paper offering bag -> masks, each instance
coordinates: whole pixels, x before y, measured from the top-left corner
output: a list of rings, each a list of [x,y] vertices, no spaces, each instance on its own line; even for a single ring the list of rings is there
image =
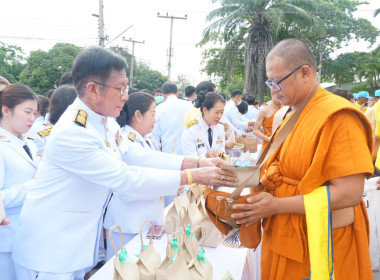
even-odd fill
[[[188,266],[189,268],[190,273],[193,280],[212,280],[213,278],[213,269],[211,264],[207,259],[205,255],[204,243],[207,238],[206,233],[206,231],[204,227],[198,227],[193,229],[195,231],[199,229],[200,230],[202,235],[201,240],[201,246],[200,250],[198,245],[197,248],[198,252],[196,256],[196,257],[192,259]]]
[[[140,276],[141,280],[156,280],[156,273],[157,269],[161,262],[161,258],[159,253],[155,249],[153,245],[153,233],[150,237],[149,245],[143,245],[143,230],[146,223],[150,223],[152,227],[152,232],[154,232],[154,226],[152,221],[146,221],[141,225],[140,232],[141,248],[141,252],[139,255],[139,259],[137,263],[140,272]]]
[[[121,227],[117,225],[113,225],[109,231],[109,238],[116,255],[114,259],[114,280],[140,280],[140,275],[138,267],[136,263],[132,262],[128,255],[124,245],[122,245],[120,252],[118,252],[112,238],[112,233],[115,228],[117,228],[119,232],[120,244],[123,244],[122,232]]]

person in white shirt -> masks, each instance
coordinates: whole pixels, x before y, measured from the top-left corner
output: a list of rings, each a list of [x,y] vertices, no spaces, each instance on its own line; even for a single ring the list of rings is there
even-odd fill
[[[18,223],[20,212],[23,204],[33,180],[37,167],[38,162],[37,157],[37,149],[32,140],[23,136],[32,126],[37,113],[37,105],[36,96],[31,89],[24,85],[20,84],[13,84],[4,88],[0,93],[0,199],[2,198],[6,214],[10,224],[6,226],[0,227],[0,278],[10,280],[16,279],[13,260],[12,259],[12,246]]]
[[[104,221],[104,227],[107,231],[107,237],[109,234],[109,229],[116,224],[122,228],[124,244],[128,242],[140,231],[141,224],[145,221],[151,221],[156,225],[164,225],[164,203],[159,195],[152,195],[146,194],[142,195],[132,194],[122,197],[115,191],[108,205]],[[140,92],[135,92],[130,95],[128,100],[123,108],[124,113],[122,117],[117,118],[118,123],[122,128],[122,135],[130,144],[130,150],[139,147],[151,151],[155,150],[153,144],[150,139],[146,137],[153,129],[155,121],[155,113],[156,105],[154,97],[148,93]],[[107,260],[111,259],[114,254],[109,238],[107,238]],[[113,239],[117,248],[120,248],[118,233],[113,231]],[[166,161],[162,163],[163,167],[169,167]]]
[[[194,102],[194,101],[196,98],[196,88],[193,86],[190,85],[185,87],[185,100],[190,100],[188,101]]]
[[[219,122],[223,114],[224,108],[224,99],[220,94],[213,92],[202,93],[197,95],[195,106],[201,110],[202,114],[196,119],[186,124],[182,135],[182,148],[185,155],[196,155],[206,157],[213,157],[220,156],[225,150],[225,136],[224,125]]]
[[[38,110],[37,114],[36,119],[31,128],[28,132],[28,136],[32,138],[34,142],[37,147],[37,151],[40,156],[43,152],[44,142],[42,138],[37,134],[40,131],[44,129],[48,122],[45,118],[46,113],[47,115],[49,104],[49,98],[45,96],[41,95],[37,95],[37,106]]]
[[[162,147],[162,151],[166,153],[175,153],[181,155],[183,155],[181,144],[181,138],[185,115],[190,108],[192,107],[192,103],[184,100],[178,99],[177,85],[167,82],[163,84],[162,89],[165,101],[158,106],[157,105],[155,120],[156,118],[156,122],[153,131],[153,135],[160,140]]]
[[[49,280],[62,280],[83,279],[85,275],[99,260],[99,245],[103,222],[103,215],[112,191],[118,192],[121,197],[132,194],[171,195],[176,187],[194,182],[207,185],[219,185],[224,184],[236,186],[237,182],[236,174],[215,167],[226,163],[218,159],[197,159],[171,155],[163,157],[152,152],[147,153],[143,148],[130,148],[128,139],[123,139],[119,127],[114,118],[118,117],[128,97],[128,81],[125,70],[127,66],[125,59],[110,50],[98,46],[85,48],[78,54],[73,64],[72,75],[79,96],[67,109],[54,127],[46,144],[44,154],[38,168],[33,186],[29,190],[23,206],[13,244],[12,256],[14,261],[17,278],[24,280],[40,279]],[[176,162],[177,170],[156,169],[161,159]],[[135,167],[127,163],[130,157],[134,161]],[[188,169],[196,164],[205,168]]]
[[[225,107],[225,111],[224,113],[229,123],[233,125],[237,128],[242,132],[249,127],[254,126],[254,121],[251,121],[245,118],[246,117],[241,118],[239,114],[238,108],[235,106],[240,104],[242,99],[242,91],[237,89],[234,89],[231,93],[231,98],[227,103]]]
[[[247,97],[246,95],[245,101],[247,102],[248,106],[248,110],[246,114],[244,116],[248,119],[252,121],[256,121],[256,120],[258,116],[259,110],[254,106],[255,102],[255,98],[252,96],[248,95]]]

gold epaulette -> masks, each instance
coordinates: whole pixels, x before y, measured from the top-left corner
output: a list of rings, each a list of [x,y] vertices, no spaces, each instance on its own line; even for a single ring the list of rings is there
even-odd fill
[[[48,127],[45,129],[38,132],[36,133],[43,138],[49,135],[50,134],[53,127],[54,126],[49,126],[51,127]]]
[[[185,122],[185,127],[189,128],[196,124],[197,124],[198,120],[196,119],[194,119],[190,121],[186,123]]]
[[[73,121],[74,123],[78,124],[78,125],[86,128],[87,127],[88,113],[86,111],[79,109],[78,110],[76,116]]]
[[[136,136],[137,135],[132,132],[129,132],[128,137],[129,140],[133,142],[135,142]]]
[[[42,125],[47,126],[52,126],[52,123],[48,121],[49,122],[47,122]]]

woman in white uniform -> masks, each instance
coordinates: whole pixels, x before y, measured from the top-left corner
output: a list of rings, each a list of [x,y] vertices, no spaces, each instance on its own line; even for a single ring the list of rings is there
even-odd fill
[[[214,157],[218,156],[225,151],[225,136],[224,125],[220,121],[223,115],[224,109],[224,99],[220,94],[213,92],[202,93],[202,91],[197,94],[197,98],[194,106],[200,109],[202,113],[198,118],[188,122],[185,125],[182,136],[182,148],[185,155],[190,156],[196,155],[204,157]]]
[[[12,244],[18,222],[20,212],[29,189],[33,180],[37,167],[36,159],[37,149],[33,141],[23,136],[32,126],[37,114],[37,105],[36,96],[33,91],[24,85],[18,84],[12,84],[4,88],[0,93],[0,192],[3,202],[6,214],[10,224],[5,226],[0,226],[0,278],[10,280],[16,279],[12,257]]]
[[[107,236],[108,238],[108,232],[112,225],[116,224],[121,226],[123,233],[123,239],[124,243],[129,242],[140,230],[140,225],[145,221],[152,221],[156,225],[164,225],[164,202],[159,196],[145,195],[138,195],[132,194],[127,198],[120,198],[115,191],[108,205],[103,227],[107,229]],[[131,143],[129,149],[133,149],[134,145],[138,145],[146,149],[154,151],[154,146],[150,138],[146,137],[152,132],[155,122],[155,109],[156,105],[154,97],[147,93],[141,92],[131,94],[123,109],[121,117],[117,118],[119,124],[122,128],[122,137]],[[115,254],[107,237],[107,260],[108,260]],[[118,233],[114,231],[113,238],[117,248],[120,248]]]

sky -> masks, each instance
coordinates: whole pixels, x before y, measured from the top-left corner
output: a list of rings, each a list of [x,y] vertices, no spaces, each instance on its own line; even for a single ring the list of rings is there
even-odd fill
[[[143,60],[153,69],[167,75],[167,69],[170,32],[170,19],[157,18],[157,14],[181,17],[187,16],[187,20],[174,20],[173,35],[172,80],[176,80],[178,75],[185,77],[194,85],[207,78],[205,74],[201,72],[202,49],[195,46],[202,39],[202,31],[210,24],[206,22],[206,15],[218,6],[209,0],[103,0],[104,12],[105,33],[112,42],[106,40],[107,47],[112,46],[126,47],[132,50],[132,43],[122,40],[130,38],[137,41],[144,41],[144,44],[135,44],[135,54],[137,59]],[[7,44],[20,46],[27,56],[31,51],[40,49],[47,51],[58,42],[70,43],[83,47],[98,44],[98,18],[91,15],[99,13],[99,0],[67,0],[63,1],[51,0],[0,0],[1,13],[0,22],[0,41]],[[380,15],[374,20],[373,11],[380,6],[379,0],[367,0],[371,4],[361,6],[355,16],[369,19],[380,30]],[[334,54],[337,55],[344,52],[368,50],[368,43],[353,41]],[[377,41],[373,48],[380,43],[380,36]],[[114,39],[128,28],[126,32],[116,39]]]

